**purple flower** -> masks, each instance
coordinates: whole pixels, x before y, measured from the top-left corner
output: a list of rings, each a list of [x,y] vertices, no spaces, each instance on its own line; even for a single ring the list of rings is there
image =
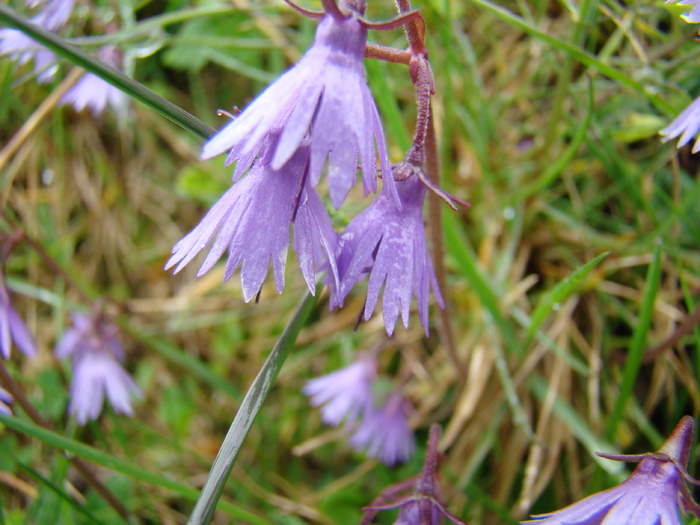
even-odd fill
[[[407,329],[412,295],[417,298],[419,316],[428,336],[428,298],[431,285],[440,306],[444,306],[434,273],[426,243],[422,212],[426,188],[415,175],[403,181],[397,181],[396,185],[402,208],[398,209],[384,190],[362,213],[352,220],[340,237],[340,253],[338,257],[338,267],[340,287],[332,290],[331,308],[341,305],[356,281],[369,274],[367,297],[363,319],[368,320],[375,309],[382,287],[384,287],[382,312],[387,332],[391,336],[400,312]]]
[[[302,390],[304,394],[310,397],[312,406],[321,406],[322,421],[333,426],[339,426],[344,420],[346,424],[354,423],[358,418],[372,409],[373,403],[372,384],[376,376],[376,360],[370,356],[364,355],[352,364],[340,370],[309,381],[305,385]]]
[[[7,415],[11,415],[11,411],[8,405],[13,401],[12,396],[6,391],[0,387],[0,413]]]
[[[681,525],[680,506],[700,517],[700,508],[693,501],[683,480],[692,480],[685,470],[689,455],[694,422],[691,417],[685,416],[658,452],[633,456],[597,454],[610,459],[626,461],[639,461],[639,465],[628,479],[614,488],[595,494],[554,513],[533,516],[533,520],[521,523],[535,523],[541,525],[591,525],[616,524],[651,525]]]
[[[678,1],[674,0],[666,0],[666,3],[676,2],[678,6],[692,6],[691,11],[682,15],[682,17],[686,22],[691,23],[700,23],[700,0],[682,0]]]
[[[0,280],[0,352],[5,359],[9,359],[11,348],[11,341],[13,341],[22,352],[29,357],[33,357],[36,353],[36,347],[35,342],[27,327],[14,308],[11,303],[10,293],[4,281]]]
[[[72,105],[78,112],[88,107],[96,118],[100,116],[108,105],[114,110],[118,110],[124,99],[122,91],[93,74],[86,73],[59,99],[59,105]],[[107,45],[98,50],[98,57],[107,64],[115,68],[119,68],[120,54],[116,47]]]
[[[130,376],[119,364],[125,360],[124,350],[119,340],[117,327],[98,313],[91,316],[76,313],[72,315],[73,326],[67,329],[56,346],[55,353],[58,358],[70,357],[72,361],[73,375],[70,390],[71,401],[68,409],[69,413],[75,416],[78,423],[83,426],[88,420],[95,420],[101,411],[105,393],[115,412],[133,416],[131,401],[134,396],[141,397],[141,391]]]
[[[379,459],[387,465],[391,466],[409,459],[415,449],[415,439],[407,420],[408,413],[411,408],[410,404],[399,392],[392,392],[387,398],[383,406],[377,410],[368,411],[359,423],[349,443],[355,450],[364,450],[368,456]]]
[[[51,80],[57,71],[55,54],[20,31],[15,29],[0,29],[0,55],[9,55],[10,59],[14,60],[22,65],[34,59],[34,70],[37,75],[37,82],[47,82]],[[43,10],[28,21],[51,32],[56,32],[66,23],[72,12],[76,0],[50,0],[45,5]]]
[[[224,280],[228,280],[240,264],[243,295],[246,303],[260,291],[271,260],[277,288],[280,293],[284,287],[284,271],[289,243],[289,230],[291,222],[295,224],[295,244],[302,273],[312,293],[315,291],[315,267],[321,267],[325,258],[337,282],[335,259],[337,248],[337,235],[333,230],[327,212],[315,190],[308,185],[309,147],[301,147],[279,170],[271,166],[275,141],[256,161],[248,174],[233,185],[214,206],[195,229],[174,246],[173,254],[165,266],[166,270],[177,264],[174,272],[178,272],[214,239],[212,247],[197,275],[201,276],[212,268],[225,251],[229,251]]]
[[[680,136],[677,146],[679,148],[687,144],[697,133],[700,128],[700,98],[697,98],[668,126],[659,132],[663,137],[662,141],[666,142],[676,137]],[[692,153],[697,153],[700,149],[700,138],[693,144]]]
[[[206,160],[229,150],[226,166],[237,160],[234,180],[250,167],[254,159],[265,147],[270,137],[279,137],[271,153],[270,167],[274,170],[280,171],[308,139],[310,144],[309,179],[313,188],[317,185],[327,160],[330,198],[338,209],[356,181],[358,158],[365,192],[376,191],[376,157],[378,152],[382,173],[389,175],[391,171],[382,126],[367,84],[363,64],[363,56],[367,38],[367,30],[354,14],[340,20],[327,13],[319,23],[314,44],[299,63],[270,86],[236,118],[204,145],[201,157]],[[385,176],[384,180],[391,193],[395,195],[394,182],[392,176]]]

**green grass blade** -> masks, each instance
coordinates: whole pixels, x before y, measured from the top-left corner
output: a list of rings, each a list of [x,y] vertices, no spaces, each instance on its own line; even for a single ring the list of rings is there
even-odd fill
[[[0,6],[0,21],[20,30],[38,42],[46,46],[75,64],[94,74],[123,91],[127,94],[155,110],[183,128],[205,139],[214,135],[216,130],[201,121],[186,111],[115,69],[86,53],[81,49],[65,41],[53,34],[27,21],[6,6]]]
[[[562,422],[566,424],[569,429],[579,442],[588,450],[592,457],[601,467],[620,481],[624,478],[621,475],[624,469],[624,463],[611,461],[595,456],[594,452],[617,453],[618,451],[607,442],[596,436],[586,422],[569,403],[558,397],[553,402],[553,411]],[[541,403],[547,397],[548,385],[540,374],[533,374],[530,378],[528,383],[531,391]]]
[[[504,21],[532,36],[562,51],[587,66],[595,68],[602,74],[637,92],[668,116],[674,116],[678,113],[676,109],[659,97],[650,92],[643,84],[611,66],[601,61],[596,57],[579,47],[556,37],[532,25],[527,21],[504,8],[486,0],[469,0],[474,4],[480,6]]]
[[[289,352],[294,345],[299,332],[313,310],[320,288],[318,286],[316,295],[312,295],[308,292],[286,327],[249,389],[233,421],[216,457],[188,523],[194,525],[208,524],[212,517],[218,501],[245,438],[254,420],[273,384]]]
[[[0,413],[0,423],[21,433],[35,438],[49,445],[140,481],[169,490],[189,500],[195,501],[199,494],[197,490],[189,486],[136,465],[126,460],[114,456],[95,448],[63,436],[27,421]],[[225,512],[234,517],[256,525],[274,525],[270,521],[243,508],[226,502],[221,504],[221,509]]]
[[[477,294],[481,302],[493,319],[506,343],[507,348],[518,355],[522,353],[522,346],[517,339],[511,323],[504,317],[496,294],[493,288],[477,265],[473,255],[467,248],[467,241],[458,230],[458,226],[453,213],[444,215],[444,227],[446,246],[449,254],[456,259],[459,267],[471,286]]]
[[[607,440],[613,440],[624,409],[631,394],[639,371],[643,355],[647,342],[647,335],[651,324],[655,301],[659,287],[661,275],[661,246],[656,246],[654,252],[653,259],[646,276],[643,296],[638,320],[633,332],[628,354],[623,371],[622,384],[611,416],[609,420],[606,436]]]
[[[550,291],[542,296],[535,309],[531,317],[530,323],[527,328],[526,335],[527,346],[536,332],[554,308],[568,297],[576,288],[581,281],[604,259],[612,252],[608,251],[599,255],[592,260],[575,270],[571,275],[560,282]]]

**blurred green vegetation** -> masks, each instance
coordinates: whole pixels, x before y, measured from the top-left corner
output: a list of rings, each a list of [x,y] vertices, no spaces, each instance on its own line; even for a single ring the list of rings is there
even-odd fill
[[[474,524],[514,523],[532,513],[551,511],[621,481],[629,468],[592,456],[593,449],[639,453],[657,449],[682,415],[700,416],[700,329],[655,354],[647,353],[671,337],[700,300],[700,164],[687,147],[661,143],[658,134],[700,91],[696,29],[677,16],[685,10],[659,1],[427,0],[420,2],[436,84],[433,106],[441,156],[443,188],[472,203],[471,209],[443,212],[449,314],[459,366],[450,361],[436,317],[427,341],[416,318],[390,341],[380,357],[413,403],[419,453],[407,464],[392,470],[349,449],[341,432],[325,427],[299,390],[306,380],[347,365],[356,353],[386,342],[380,314],[352,331],[365,297],[361,286],[340,311],[329,312],[324,294],[245,442],[217,513],[215,523],[358,524],[362,510],[387,485],[418,473],[430,423],[443,424],[443,495],[453,513]],[[119,317],[130,370],[145,393],[132,420],[105,410],[99,420],[80,429],[66,415],[70,369],[52,355],[72,308],[90,308],[81,294],[48,269],[30,246],[17,244],[7,262],[14,304],[39,341],[39,358],[29,361],[15,351],[7,366],[55,433],[180,484],[181,490],[113,468],[96,467],[96,473],[140,523],[184,524],[193,506],[185,488],[200,488],[238,406],[306,288],[290,255],[285,293],[278,296],[267,282],[259,304],[243,304],[237,276],[223,284],[221,267],[196,280],[196,263],[175,276],[161,270],[174,243],[190,230],[229,185],[232,172],[221,159],[198,161],[200,140],[136,102],[121,114],[98,118],[63,107],[48,110],[9,157],[0,152],[0,197],[4,212],[51,255],[93,299],[105,296]],[[316,26],[279,1],[145,1],[85,3],[63,34],[91,51],[105,39],[92,31],[100,20],[117,20],[122,29],[107,38],[125,52],[126,73],[218,129],[227,121],[215,111],[242,107],[305,52]],[[0,523],[125,523],[82,479],[59,449],[0,426]],[[383,118],[391,159],[399,161],[413,131],[414,93],[407,67],[369,62],[368,79]],[[53,84],[36,85],[30,67],[0,59],[0,145],[7,145],[73,67],[66,61]],[[334,219],[339,227],[369,202],[356,192]],[[372,41],[404,49],[405,37],[400,30],[369,34]],[[369,18],[393,17],[392,1],[369,0]],[[383,513],[377,523],[392,523],[396,513]],[[0,231],[10,235],[14,226],[3,219]],[[697,447],[689,471],[697,475]],[[307,1],[303,6],[320,10],[320,1]],[[25,13],[24,1],[9,4]],[[584,267],[606,251],[610,255]]]

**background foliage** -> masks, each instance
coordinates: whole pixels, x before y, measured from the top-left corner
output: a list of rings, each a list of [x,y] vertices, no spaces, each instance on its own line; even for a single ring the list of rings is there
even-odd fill
[[[443,490],[452,512],[475,524],[514,523],[528,514],[552,510],[623,480],[625,467],[592,457],[592,450],[654,451],[683,414],[700,415],[700,333],[696,328],[678,343],[653,354],[695,308],[700,295],[700,231],[698,163],[688,149],[662,144],[657,134],[699,92],[695,29],[677,16],[684,10],[655,1],[547,1],[427,0],[421,3],[437,89],[434,103],[445,189],[472,203],[472,209],[443,213],[450,318],[460,367],[450,361],[436,321],[427,341],[416,319],[389,342],[380,359],[417,408],[411,420],[422,444],[433,421],[444,425]],[[94,299],[105,297],[120,316],[129,367],[145,394],[132,420],[107,412],[97,422],[80,429],[66,415],[69,369],[51,354],[73,308],[89,309],[90,304],[47,267],[32,249],[22,244],[12,251],[7,272],[16,307],[37,337],[41,355],[30,362],[16,352],[7,366],[58,435],[93,446],[103,458],[115,458],[177,482],[180,489],[122,468],[98,469],[98,474],[141,523],[184,523],[208,469],[240,401],[306,288],[290,260],[286,291],[280,296],[266,283],[260,304],[243,304],[237,277],[222,285],[222,267],[196,280],[196,265],[173,277],[162,270],[171,248],[230,184],[231,169],[222,169],[223,160],[198,161],[201,141],[140,104],[134,102],[121,114],[99,118],[51,107],[12,152],[0,150],[0,189],[6,234],[20,224]],[[349,297],[343,310],[330,313],[323,295],[246,440],[216,516],[217,523],[340,524],[359,523],[360,511],[386,485],[418,473],[422,454],[393,470],[349,450],[341,433],[324,427],[299,390],[306,380],[348,364],[356,352],[386,342],[380,315],[352,331],[364,297],[361,290]],[[110,37],[125,53],[128,74],[218,129],[226,120],[215,111],[243,105],[298,58],[312,41],[315,26],[278,1],[148,1],[99,3],[91,15],[83,10],[66,35],[91,35],[90,16],[114,17],[123,28]],[[0,520],[9,523],[123,523],[122,519],[82,481],[56,447],[5,427],[0,432]],[[368,62],[368,78],[383,118],[392,160],[400,160],[413,130],[414,92],[406,67]],[[52,86],[34,84],[29,69],[0,59],[0,144],[7,144],[73,67],[68,62]],[[357,193],[333,218],[339,228],[368,203]],[[373,20],[392,17],[392,3],[373,0],[368,13]],[[405,48],[402,32],[371,34],[369,40]],[[105,39],[97,35],[75,41],[89,50]],[[607,251],[600,261],[570,275]]]

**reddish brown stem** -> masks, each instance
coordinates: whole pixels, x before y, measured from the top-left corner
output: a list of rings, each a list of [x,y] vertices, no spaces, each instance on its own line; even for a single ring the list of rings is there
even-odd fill
[[[412,57],[412,54],[408,51],[396,49],[371,43],[367,43],[365,49],[364,57],[367,58],[380,60],[393,63],[399,63],[409,65]]]

